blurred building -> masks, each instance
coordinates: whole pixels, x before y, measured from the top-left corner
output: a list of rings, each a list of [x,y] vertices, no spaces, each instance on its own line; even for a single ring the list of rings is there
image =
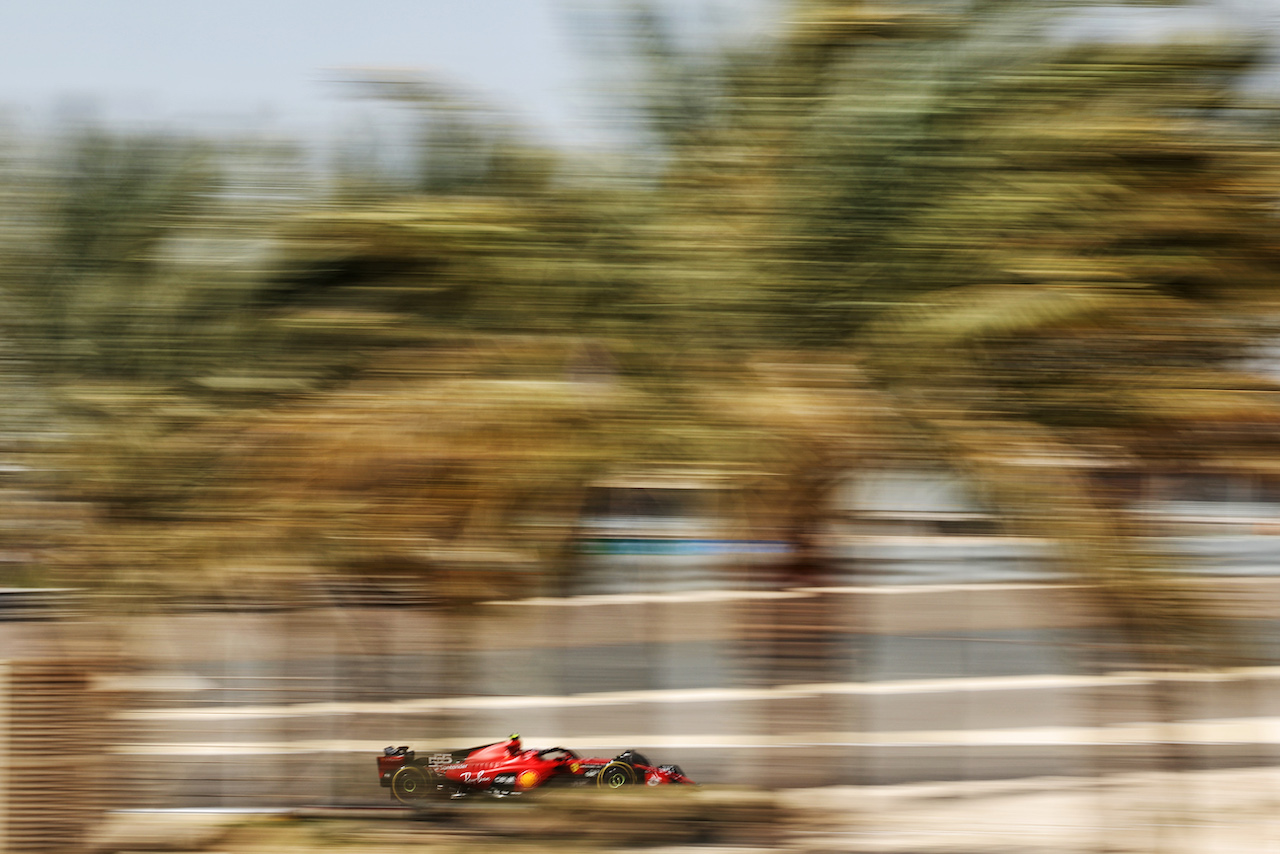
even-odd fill
[[[772,529],[747,531],[732,513],[734,482],[728,475],[677,475],[617,478],[597,483],[591,488],[579,531],[578,547],[583,559],[572,590],[580,594],[655,593],[716,589],[754,589],[769,586],[774,574],[769,570],[785,558],[790,546]]]

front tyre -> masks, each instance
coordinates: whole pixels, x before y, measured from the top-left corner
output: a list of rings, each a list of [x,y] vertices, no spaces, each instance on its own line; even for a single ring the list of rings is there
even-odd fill
[[[395,773],[391,781],[391,789],[393,797],[403,805],[412,805],[428,798],[436,789],[435,782],[432,778],[433,773],[416,766],[404,766]]]
[[[635,771],[629,764],[615,760],[606,765],[596,776],[596,782],[598,787],[612,790],[616,790],[635,783],[636,779]]]

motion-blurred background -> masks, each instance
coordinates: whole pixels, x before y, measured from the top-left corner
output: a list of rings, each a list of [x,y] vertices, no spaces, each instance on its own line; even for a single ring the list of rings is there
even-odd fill
[[[143,3],[112,17],[78,2],[0,11],[12,49],[0,102],[0,338],[0,840],[13,852],[83,846],[108,811],[383,804],[372,758],[388,744],[443,750],[505,737],[601,755],[635,747],[705,783],[792,789],[893,787],[1023,781],[1208,780],[1280,764],[1280,134],[1272,18],[1280,6],[1116,6],[1012,0],[510,3],[375,5],[355,21],[314,9],[190,13]],[[1204,798],[1173,786],[1117,819],[1099,796],[1090,827],[1167,828],[1167,811],[1204,826]],[[200,95],[175,109],[173,88],[204,50],[211,59]],[[1235,813],[1251,844],[1277,844],[1280,826]],[[1163,850],[1169,834],[1154,830],[1104,850]],[[1280,786],[1249,784],[1259,815],[1274,813]],[[358,50],[320,50],[322,20]],[[307,85],[279,69],[305,56]],[[822,850],[873,850],[847,835]]]

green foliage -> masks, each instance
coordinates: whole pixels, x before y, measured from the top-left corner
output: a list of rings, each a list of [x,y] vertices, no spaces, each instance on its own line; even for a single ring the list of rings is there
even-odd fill
[[[861,3],[814,2],[798,8],[788,29],[752,63],[723,63],[712,114],[649,107],[646,112],[668,146],[664,196],[674,223],[698,223],[707,240],[694,251],[705,261],[724,246],[751,260],[731,277],[709,284],[729,313],[759,321],[735,327],[751,348],[804,347],[816,360],[851,351],[912,437],[906,441],[982,483],[1015,529],[1061,541],[1067,567],[1093,580],[1143,636],[1202,637],[1203,621],[1169,583],[1152,584],[1158,565],[1088,482],[1044,462],[1112,459],[1166,458],[1206,425],[1275,423],[1274,386],[1234,368],[1268,329],[1252,321],[1267,307],[1277,265],[1273,220],[1275,152],[1255,113],[1233,110],[1233,85],[1259,55],[1248,42],[1157,45],[1078,45],[1055,39],[1053,8],[1016,3],[977,4],[962,14],[942,3],[885,11]],[[671,49],[655,48],[657,28],[641,29],[637,52],[679,69]],[[744,184],[755,193],[751,206],[723,204]],[[842,459],[815,453],[821,465],[849,465],[848,449]],[[699,302],[675,300],[674,321]],[[791,440],[817,445],[817,432]]]
[[[1019,2],[890,6],[816,0],[798,5],[767,41],[691,52],[649,6],[624,16],[637,145],[614,160],[552,152],[476,99],[406,75],[355,74],[355,90],[410,117],[411,152],[396,159],[359,139],[313,182],[290,146],[252,150],[170,137],[81,132],[3,171],[5,333],[23,345],[52,430],[66,431],[61,494],[87,503],[112,524],[91,527],[80,544],[104,567],[152,567],[154,576],[212,577],[225,566],[259,562],[436,573],[484,562],[560,569],[586,487],[604,473],[669,466],[735,474],[745,518],[766,519],[798,544],[815,542],[837,474],[885,456],[931,457],[981,482],[1014,529],[1055,536],[1070,546],[1067,563],[1112,592],[1126,614],[1142,615],[1154,562],[1114,512],[1071,466],[1023,466],[1027,460],[1138,459],[1169,453],[1221,425],[1273,423],[1272,386],[1235,368],[1263,332],[1280,249],[1273,218],[1278,158],[1263,109],[1234,110],[1234,84],[1257,57],[1251,44],[1079,45],[1054,38],[1054,8]],[[1191,625],[1176,596],[1151,619]]]
[[[29,262],[39,270],[18,288],[27,301],[28,317],[39,331],[32,344],[49,346],[48,355],[67,371],[112,375],[164,374],[182,346],[181,339],[191,306],[185,304],[189,289],[162,255],[166,244],[201,213],[217,185],[210,152],[204,144],[160,137],[116,137],[98,131],[83,131],[68,141],[55,166],[57,170],[35,213],[45,218],[44,242],[26,251],[39,254]]]

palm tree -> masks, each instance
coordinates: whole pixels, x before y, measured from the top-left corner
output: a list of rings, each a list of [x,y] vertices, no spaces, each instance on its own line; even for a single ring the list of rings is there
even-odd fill
[[[1235,367],[1267,328],[1256,321],[1278,266],[1270,212],[1276,189],[1272,149],[1253,110],[1233,110],[1232,85],[1258,58],[1250,44],[1092,45],[1054,39],[1055,10],[1018,2],[978,4],[963,14],[931,4],[886,13],[861,3],[813,2],[796,5],[780,37],[759,49],[706,62],[698,109],[687,109],[689,66],[649,15],[637,19],[635,49],[657,69],[642,108],[662,143],[661,200],[671,232],[701,239],[665,241],[673,257],[685,249],[711,267],[721,250],[736,257],[729,276],[703,275],[693,298],[671,300],[690,327],[713,315],[730,318],[720,350],[791,347],[817,360],[854,358],[857,381],[869,383],[897,428],[975,481],[1015,528],[1061,541],[1064,566],[1088,578],[1153,650],[1197,658],[1211,625],[1170,577],[1156,571],[1169,557],[1150,554],[1079,463],[1148,460],[1181,452],[1182,438],[1209,425],[1273,418],[1272,384]],[[801,492],[822,480],[802,475],[794,481]],[[830,467],[830,456],[814,452],[816,466]]]

